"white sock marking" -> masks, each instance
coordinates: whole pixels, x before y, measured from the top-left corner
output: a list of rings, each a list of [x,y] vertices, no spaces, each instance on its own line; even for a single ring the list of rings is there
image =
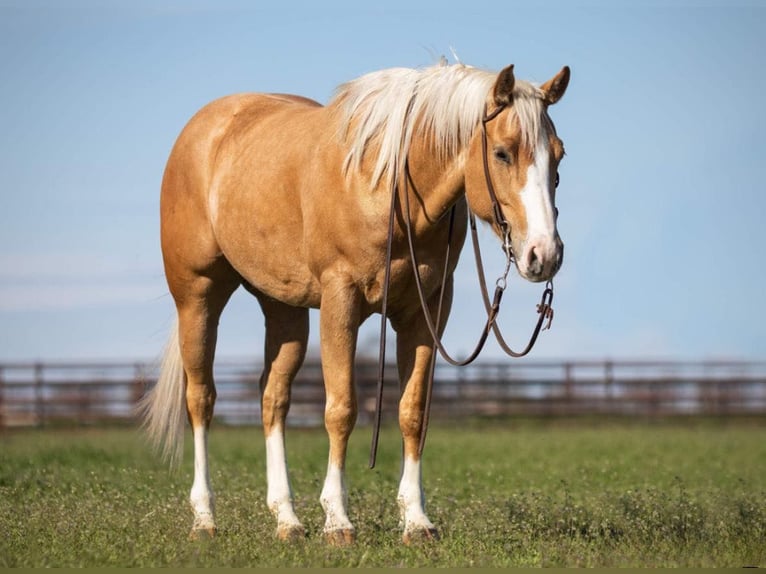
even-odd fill
[[[210,484],[207,447],[207,429],[202,426],[193,429],[194,443],[194,477],[190,495],[190,501],[195,514],[195,519],[193,528],[198,529],[215,528],[214,511],[214,494]]]
[[[421,480],[421,461],[408,457],[404,459],[401,479],[397,499],[399,504],[404,530],[406,532],[423,529],[428,530],[435,529],[433,525],[426,515],[424,507],[425,503]]]
[[[287,526],[297,526],[301,524],[294,511],[292,495],[289,480],[285,451],[283,434],[281,428],[274,428],[266,439],[267,487],[267,505],[277,519],[278,527]]]
[[[326,477],[320,497],[320,501],[326,514],[326,519],[324,530],[326,532],[343,529],[353,530],[354,528],[347,515],[346,507],[347,505],[347,493],[343,470],[333,463],[329,463]]]

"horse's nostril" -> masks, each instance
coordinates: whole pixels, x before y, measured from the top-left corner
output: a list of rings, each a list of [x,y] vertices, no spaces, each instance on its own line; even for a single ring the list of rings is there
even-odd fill
[[[538,256],[537,249],[534,245],[527,251],[527,268],[531,271],[537,272],[541,265],[540,259]]]

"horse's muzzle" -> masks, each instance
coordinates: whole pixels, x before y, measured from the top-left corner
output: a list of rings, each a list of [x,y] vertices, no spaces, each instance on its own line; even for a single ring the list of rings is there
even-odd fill
[[[558,271],[563,263],[564,245],[557,233],[552,240],[548,238],[534,238],[526,242],[516,262],[518,270],[523,278],[532,282],[540,282],[552,279]]]

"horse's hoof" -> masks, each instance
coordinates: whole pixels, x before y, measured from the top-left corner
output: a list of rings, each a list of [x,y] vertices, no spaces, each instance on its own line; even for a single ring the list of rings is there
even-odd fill
[[[214,538],[216,534],[217,530],[215,526],[210,526],[208,527],[196,528],[192,528],[192,529],[189,535],[189,540],[194,541],[199,541],[210,540]]]
[[[302,540],[307,536],[304,527],[299,524],[292,524],[290,525],[286,525],[278,526],[276,533],[278,539],[284,542],[292,542]]]
[[[327,541],[331,546],[342,547],[348,546],[354,544],[356,537],[354,528],[344,528],[342,529],[337,529],[326,531],[324,534]]]
[[[437,529],[432,527],[433,528],[417,528],[406,531],[403,533],[402,540],[405,545],[434,542],[439,541],[440,537]]]

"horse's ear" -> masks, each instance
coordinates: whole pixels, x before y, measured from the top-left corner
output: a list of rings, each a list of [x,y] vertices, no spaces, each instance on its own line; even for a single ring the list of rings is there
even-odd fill
[[[515,79],[513,71],[514,67],[513,65],[509,65],[499,73],[494,86],[493,93],[493,97],[496,105],[501,106],[509,105],[511,102]]]
[[[570,68],[565,65],[557,75],[545,83],[540,88],[544,95],[543,97],[546,104],[551,105],[559,101],[566,91],[570,78]]]

